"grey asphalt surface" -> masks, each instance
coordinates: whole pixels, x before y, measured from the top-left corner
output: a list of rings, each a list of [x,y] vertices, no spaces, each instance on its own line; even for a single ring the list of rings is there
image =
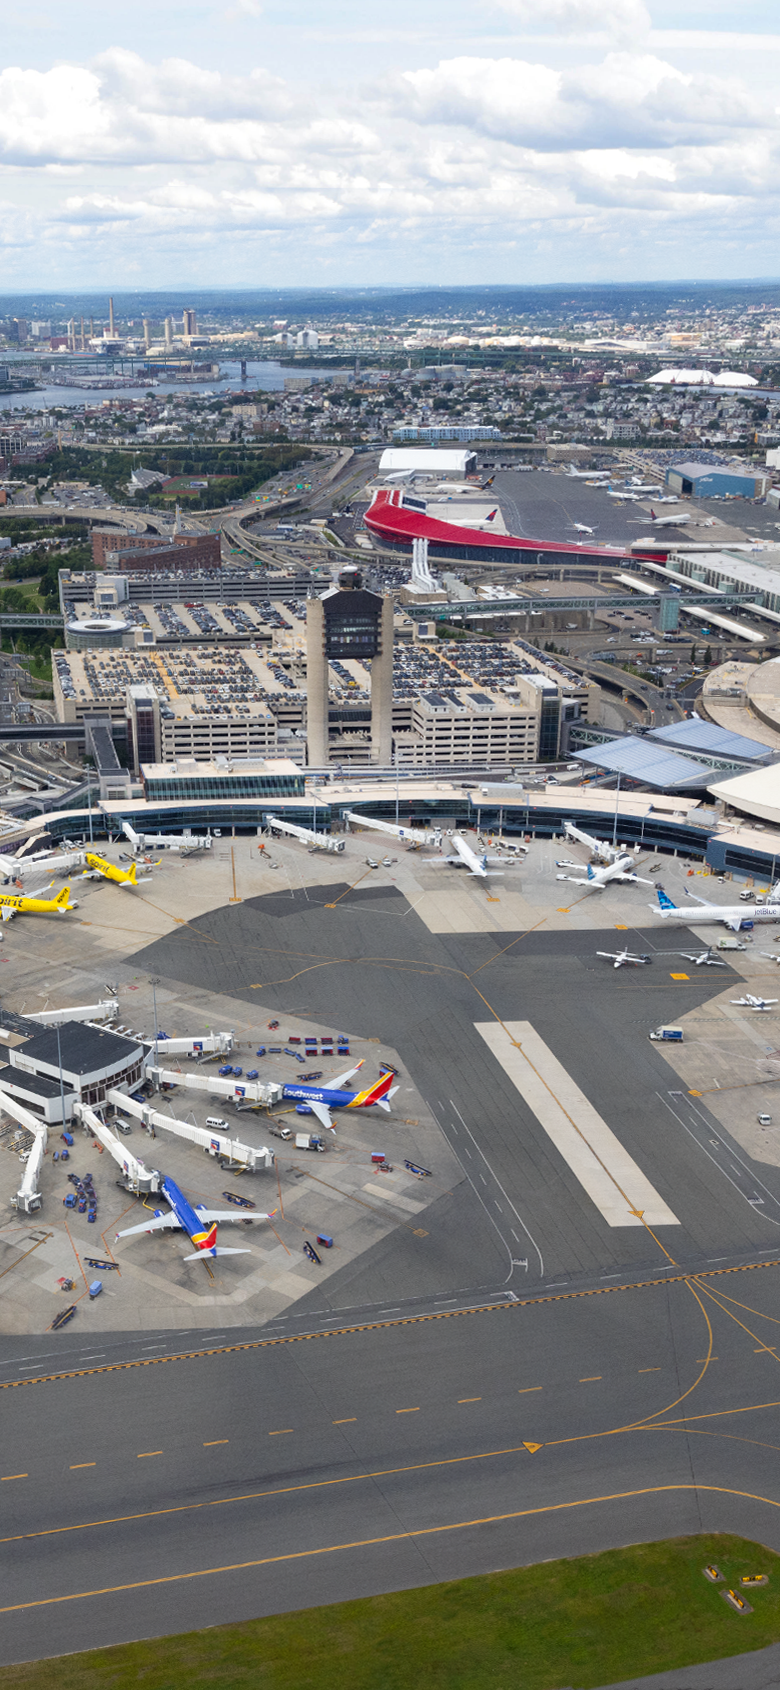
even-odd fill
[[[777,1291],[780,1284],[780,1187],[776,1170],[755,1167],[694,1099],[679,1099],[680,1082],[645,1038],[649,1027],[723,990],[724,972],[672,987],[664,967],[615,973],[593,953],[614,947],[615,932],[432,936],[393,888],[358,889],[327,910],[342,889],[329,884],[299,897],[278,894],[210,913],[134,959],[162,976],[259,1002],[248,989],[262,961],[269,1002],[394,1044],[461,1160],[463,1183],[426,1213],[426,1239],[400,1230],[262,1331],[104,1335],[91,1342],[74,1330],[4,1341],[0,1354],[4,1579],[1,1662],[27,1659],[391,1590],[648,1539],[712,1530],[734,1530],[780,1550],[780,1508],[771,1455],[778,1441]],[[473,1029],[494,1011],[509,1019],[528,1017],[680,1217],[679,1228],[609,1229]],[[658,928],[621,935],[632,948],[660,942]],[[756,1175],[763,1181],[763,1208],[754,1205]]]

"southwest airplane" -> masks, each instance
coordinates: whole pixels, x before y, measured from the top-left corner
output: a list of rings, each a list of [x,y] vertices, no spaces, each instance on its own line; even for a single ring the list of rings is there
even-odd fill
[[[123,886],[135,887],[138,883],[136,863],[132,862],[129,870],[124,870],[99,855],[87,852],[84,856],[84,860],[89,870],[111,881]],[[149,879],[152,877],[143,877]]]
[[[194,1247],[194,1253],[183,1257],[184,1261],[197,1260],[202,1256],[213,1257],[250,1252],[237,1248],[221,1247],[216,1244],[218,1222],[236,1222],[240,1220],[265,1221],[272,1217],[267,1214],[210,1210],[202,1205],[192,1206],[173,1180],[165,1175],[161,1184],[161,1192],[171,1206],[168,1212],[156,1211],[154,1217],[146,1222],[117,1233],[116,1240],[122,1237],[163,1230],[181,1230],[186,1233]]]
[[[11,920],[17,913],[43,914],[64,913],[76,909],[78,905],[70,900],[70,887],[64,887],[55,899],[45,899],[32,896],[0,894],[0,911],[3,921]]]
[[[734,931],[739,931],[743,924],[750,927],[761,922],[780,921],[780,900],[768,902],[764,905],[734,906],[713,904],[686,891],[686,895],[701,907],[692,911],[677,907],[660,886],[656,888],[661,919],[671,918],[687,926],[697,922],[721,922]]]
[[[641,878],[627,866],[633,864],[633,857],[626,853],[617,857],[613,863],[596,869],[588,864],[585,878],[566,874],[558,874],[556,880],[564,880],[595,889],[604,889],[608,883],[615,881],[633,884],[647,884],[652,886],[654,882]],[[568,864],[567,866],[579,867],[579,864]]]
[[[299,1100],[296,1113],[314,1113],[324,1127],[334,1130],[330,1113],[331,1109],[377,1106],[390,1113],[389,1100],[398,1088],[393,1085],[394,1076],[392,1072],[384,1074],[371,1086],[362,1091],[355,1093],[340,1088],[363,1066],[362,1062],[341,1076],[337,1077],[327,1089],[308,1085],[285,1084],[282,1089],[284,1097]]]

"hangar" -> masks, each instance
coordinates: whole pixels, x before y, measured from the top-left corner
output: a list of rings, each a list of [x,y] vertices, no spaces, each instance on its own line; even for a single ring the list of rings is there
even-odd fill
[[[380,475],[420,473],[438,475],[450,475],[461,477],[476,473],[477,467],[476,452],[464,449],[388,448],[383,451],[379,465]]]

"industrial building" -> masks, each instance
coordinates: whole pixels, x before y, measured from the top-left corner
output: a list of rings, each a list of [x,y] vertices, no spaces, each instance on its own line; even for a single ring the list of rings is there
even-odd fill
[[[138,554],[145,550],[156,552],[163,549],[178,548],[183,555],[177,565],[180,570],[207,568],[219,568],[221,564],[221,544],[219,534],[174,534],[164,540],[157,534],[123,532],[115,528],[107,529],[93,529],[91,537],[93,561],[96,570],[102,570],[107,566],[109,554],[127,551]],[[148,566],[136,556],[129,568],[144,568]],[[112,567],[121,569],[125,566],[116,559]]]
[[[691,461],[672,465],[667,469],[665,479],[667,487],[674,493],[701,498],[732,496],[751,499],[764,497],[772,478],[763,472],[752,472],[743,464],[714,466],[710,463]]]
[[[424,475],[465,477],[477,473],[477,456],[475,452],[466,450],[412,449],[386,448],[382,453],[379,465],[379,476],[420,473]]]

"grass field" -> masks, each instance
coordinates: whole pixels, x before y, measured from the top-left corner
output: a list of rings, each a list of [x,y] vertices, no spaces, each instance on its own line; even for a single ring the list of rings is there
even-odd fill
[[[744,1539],[715,1534],[646,1545],[387,1595],[0,1670],[0,1690],[167,1690],[375,1690],[557,1690],[566,1685],[583,1690],[756,1649],[780,1640],[780,1556]],[[735,1588],[742,1573],[767,1573],[769,1585],[749,1592],[753,1613],[742,1617],[731,1610],[701,1570],[713,1560]]]

